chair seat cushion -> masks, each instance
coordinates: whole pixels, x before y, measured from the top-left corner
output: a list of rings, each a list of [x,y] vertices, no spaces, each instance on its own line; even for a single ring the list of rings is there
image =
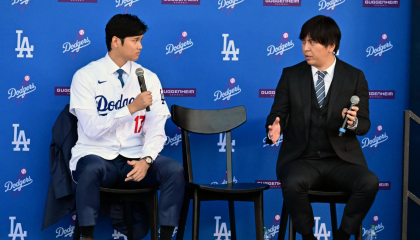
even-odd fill
[[[234,183],[230,184],[221,184],[217,185],[205,184],[191,184],[189,185],[198,189],[215,192],[230,193],[249,193],[263,191],[269,188],[269,185],[265,184],[253,183]]]

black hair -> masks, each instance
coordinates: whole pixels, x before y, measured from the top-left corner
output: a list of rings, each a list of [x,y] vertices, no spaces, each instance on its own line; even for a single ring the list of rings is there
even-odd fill
[[[336,22],[332,18],[322,15],[318,15],[305,22],[301,30],[299,37],[300,40],[304,40],[308,35],[310,38],[326,47],[332,44],[335,44],[334,52],[337,53],[339,48],[341,37],[341,32]]]
[[[106,37],[106,43],[108,51],[111,51],[111,44],[113,36],[120,38],[123,46],[124,40],[126,37],[137,36],[143,35],[148,29],[147,25],[135,15],[127,14],[117,14],[112,17],[107,24],[105,29]]]

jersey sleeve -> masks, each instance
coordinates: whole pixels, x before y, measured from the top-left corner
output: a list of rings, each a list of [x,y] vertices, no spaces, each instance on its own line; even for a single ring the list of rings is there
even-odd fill
[[[148,91],[151,91],[153,100],[152,104],[150,107],[150,112],[146,112],[146,116],[166,116],[167,119],[171,116],[163,94],[163,89],[159,80],[156,74],[152,73],[150,73],[147,77],[151,79],[146,79],[146,85],[148,89]]]

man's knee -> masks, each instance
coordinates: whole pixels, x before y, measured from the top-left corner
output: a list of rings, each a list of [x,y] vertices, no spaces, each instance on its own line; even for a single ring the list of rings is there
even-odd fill
[[[292,177],[292,176],[282,180],[281,184],[282,186],[282,190],[283,194],[288,195],[294,195],[299,193],[308,191],[308,185],[302,178],[296,177]]]
[[[367,173],[369,174],[365,174],[361,177],[359,179],[357,189],[358,187],[359,191],[366,192],[374,194],[378,191],[379,187],[379,182],[377,176],[372,172]]]
[[[106,170],[106,167],[103,159],[97,156],[93,155],[89,155],[80,159],[77,165],[76,170],[77,174],[77,178],[79,178],[83,176],[86,177],[92,177],[96,176],[101,177]]]
[[[161,161],[163,169],[161,169],[161,173],[169,177],[182,177],[183,179],[184,173],[183,165],[179,162],[173,159],[161,156],[161,159],[158,159]]]

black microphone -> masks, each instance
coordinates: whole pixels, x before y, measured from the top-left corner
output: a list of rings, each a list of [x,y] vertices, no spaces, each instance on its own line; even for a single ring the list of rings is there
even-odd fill
[[[144,70],[141,68],[137,68],[136,71],[135,70],[137,77],[138,75],[138,80],[140,87],[141,92],[143,92],[147,91],[147,88],[145,83],[144,74]],[[151,111],[150,110],[150,106],[147,106],[146,109],[147,112]]]
[[[360,101],[359,97],[355,95],[353,96],[352,96],[350,100],[351,104],[349,108],[349,110],[351,110],[353,106],[357,105]],[[340,137],[346,132],[345,127],[347,123],[348,118],[347,117],[347,113],[344,120],[344,121],[341,128],[339,130],[339,135]]]

